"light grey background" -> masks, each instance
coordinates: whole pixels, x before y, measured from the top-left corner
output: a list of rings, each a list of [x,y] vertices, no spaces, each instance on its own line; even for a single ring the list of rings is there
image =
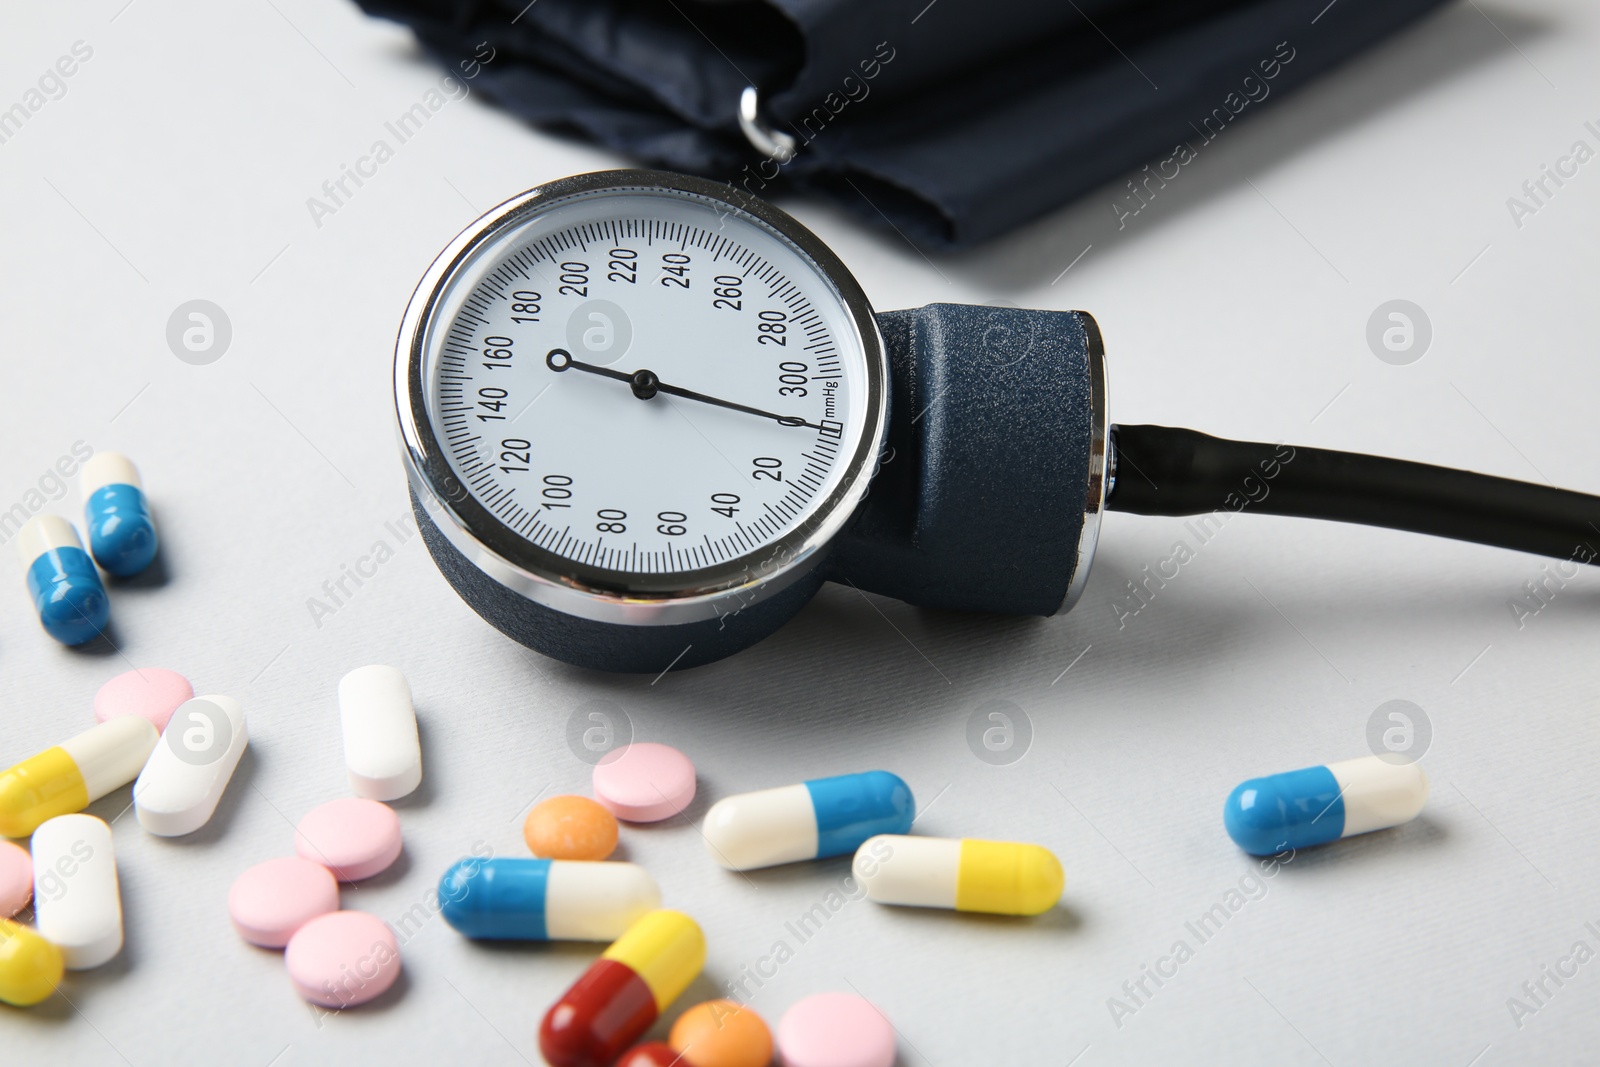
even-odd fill
[[[1243,515],[1202,548],[1144,611],[1117,625],[1124,584],[1189,540],[1182,520],[1110,515],[1083,603],[1050,621],[941,616],[832,587],[777,637],[731,661],[663,679],[594,676],[541,658],[500,638],[453,596],[415,537],[402,545],[384,525],[407,514],[388,386],[393,332],[414,283],[437,250],[483,209],[537,182],[621,161],[529,130],[475,99],[452,100],[334,215],[314,224],[306,203],[441,78],[400,31],[339,2],[94,0],[78,5],[11,5],[0,38],[0,107],[8,107],[80,39],[94,55],[0,150],[2,359],[0,510],[20,500],[78,439],[137,459],[161,522],[167,583],[113,589],[117,652],[64,651],[37,630],[16,572],[0,624],[4,761],[19,759],[86,727],[97,686],[132,664],[170,666],[246,705],[253,745],[212,827],[188,840],[151,839],[127,815],[115,823],[127,921],[126,952],[39,1010],[0,1012],[7,1059],[28,1063],[243,1064],[534,1060],[537,1018],[595,953],[586,945],[481,948],[434,919],[405,941],[403,986],[372,1007],[320,1020],[291,991],[278,956],[240,944],[224,914],[228,884],[247,865],[291,850],[291,822],[345,790],[334,695],[341,674],[369,662],[395,663],[412,679],[423,725],[427,782],[401,809],[408,853],[396,871],[345,893],[346,904],[397,921],[474,842],[518,855],[520,815],[537,795],[586,789],[588,771],[563,740],[573,709],[602,698],[625,709],[639,738],[677,744],[698,761],[702,799],[870,766],[897,770],[925,805],[918,832],[1040,840],[1063,857],[1069,885],[1059,914],[1023,923],[849,903],[803,946],[784,927],[848,874],[843,860],[740,876],[713,867],[687,823],[626,830],[625,855],[651,867],[671,903],[700,917],[711,946],[699,1000],[786,940],[796,952],[752,998],[771,1022],[804,994],[852,987],[876,1002],[900,1029],[902,1064],[1223,1062],[1442,1065],[1578,1062],[1595,1056],[1600,962],[1589,962],[1518,1028],[1506,1003],[1598,921],[1594,669],[1600,585],[1585,571],[1520,628],[1507,603],[1547,572],[1540,558],[1396,533]],[[1112,418],[1394,455],[1600,491],[1594,411],[1600,162],[1590,162],[1519,228],[1506,201],[1580,139],[1600,148],[1599,13],[1581,0],[1455,4],[1289,101],[1229,129],[1121,230],[1115,184],[981,252],[932,260],[813,201],[784,204],[840,252],[880,308],[966,300],[1093,311],[1109,346]],[[1299,856],[1202,946],[1184,928],[1254,869],[1222,833],[1220,802],[1241,778],[1365,753],[1368,716],[1388,699],[1413,700],[1431,719],[1433,798],[1408,827]],[[207,367],[181,363],[164,342],[168,314],[189,299],[213,300],[231,317],[232,347]],[[1368,315],[1391,299],[1413,300],[1432,320],[1432,347],[1407,367],[1381,362],[1365,343]],[[1019,763],[991,767],[967,749],[968,715],[996,699],[1025,710],[1035,739]],[[1107,1002],[1183,937],[1195,955],[1119,1028]],[[318,626],[307,602],[382,539],[395,556]],[[109,820],[127,807],[126,789],[92,807]]]

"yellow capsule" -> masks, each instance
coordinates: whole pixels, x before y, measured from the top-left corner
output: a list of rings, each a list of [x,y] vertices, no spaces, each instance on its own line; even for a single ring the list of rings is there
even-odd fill
[[[645,981],[656,1001],[658,1011],[664,1011],[695,979],[703,967],[706,956],[706,943],[702,932],[695,920],[678,911],[662,909],[645,914],[602,954],[602,958],[623,964]]]
[[[961,848],[956,903],[956,910],[1019,915],[1037,915],[1056,907],[1064,887],[1064,874],[1060,861],[1046,848],[1033,844],[964,839]]]
[[[0,836],[24,838],[52,817],[81,811],[85,806],[136,778],[159,740],[157,729],[147,720],[136,715],[116,717],[22,762],[0,774]]]
[[[1057,906],[1065,883],[1061,863],[1048,849],[1035,844],[879,834],[863,843],[856,853],[852,869],[870,899],[881,903],[1011,915],[1038,915]]]
[[[64,966],[62,954],[57,947],[33,930],[9,920],[0,920],[0,1001],[23,1007],[40,1003],[51,995],[63,976]]]

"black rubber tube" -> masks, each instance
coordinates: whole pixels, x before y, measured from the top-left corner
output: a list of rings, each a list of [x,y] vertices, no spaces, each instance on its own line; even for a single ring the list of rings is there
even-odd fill
[[[1331,520],[1416,532],[1588,563],[1600,562],[1600,497],[1546,486],[1420,463],[1320,449],[1227,440],[1186,429],[1144,425],[1114,427],[1115,484],[1106,502],[1107,509],[1150,515],[1191,515],[1223,510]]]

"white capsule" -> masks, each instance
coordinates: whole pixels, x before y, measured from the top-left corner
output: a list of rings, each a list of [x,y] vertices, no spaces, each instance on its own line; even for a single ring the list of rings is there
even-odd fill
[[[357,796],[383,801],[395,800],[411,793],[421,783],[422,767],[417,721],[409,686],[403,674],[392,666],[374,665],[353,670],[342,679],[338,688],[345,759],[351,787]]]
[[[183,836],[199,829],[211,818],[241,758],[248,741],[245,716],[238,702],[229,696],[215,695],[190,699],[176,709],[152,755],[134,785],[133,800],[138,820],[145,830],[159,837]]]
[[[61,949],[67,969],[82,970],[100,966],[116,956],[123,944],[122,914],[119,885],[110,827],[94,816],[75,814],[56,817],[42,824],[32,837],[36,926],[41,935]]]

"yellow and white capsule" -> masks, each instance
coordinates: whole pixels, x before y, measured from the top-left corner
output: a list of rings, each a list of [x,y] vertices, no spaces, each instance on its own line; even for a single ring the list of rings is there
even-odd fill
[[[115,717],[0,773],[0,835],[15,838],[27,837],[46,821],[57,816],[79,812],[89,804],[137,778],[160,738],[155,726],[140,715]]]
[[[880,903],[1010,915],[1039,915],[1057,906],[1064,886],[1064,870],[1055,855],[1042,846],[1024,843],[893,835],[879,835],[865,841],[856,852],[851,869],[869,898]]]

